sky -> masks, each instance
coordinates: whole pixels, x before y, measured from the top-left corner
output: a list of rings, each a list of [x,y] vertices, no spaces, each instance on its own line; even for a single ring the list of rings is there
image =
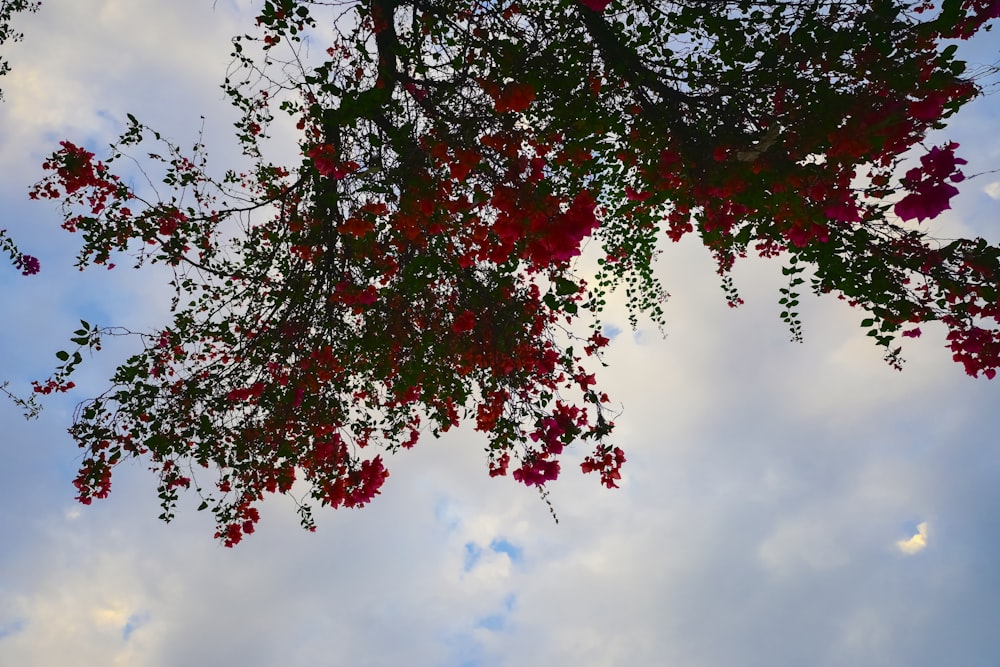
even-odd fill
[[[301,531],[290,501],[276,497],[264,502],[258,531],[233,550],[212,541],[213,520],[188,497],[172,524],[159,522],[154,478],[140,463],[118,467],[110,499],[80,506],[71,484],[80,456],[66,432],[76,403],[98,392],[130,348],[128,341],[114,341],[79,372],[78,390],[48,402],[38,421],[26,422],[12,404],[0,408],[0,665],[267,666],[606,667],[993,666],[1000,651],[1000,383],[967,377],[944,347],[944,331],[932,325],[906,347],[904,372],[889,369],[860,326],[863,314],[834,299],[803,298],[804,344],[791,343],[779,315],[780,265],[749,261],[734,272],[746,306],[728,309],[706,251],[688,241],[666,247],[657,268],[668,291],[666,337],[644,323],[633,333],[619,304],[612,304],[609,319],[617,332],[598,381],[620,407],[615,439],[629,455],[620,490],[607,490],[575,465],[586,452],[569,453],[561,479],[549,486],[558,525],[536,493],[511,480],[487,477],[482,437],[465,428],[388,460],[391,476],[376,502],[361,510],[317,510],[318,532]],[[48,375],[79,320],[150,328],[164,321],[169,294],[161,273],[73,269],[77,239],[61,230],[57,206],[26,199],[45,157],[65,138],[99,152],[118,135],[129,112],[184,144],[193,142],[202,126],[211,157],[233,151],[229,113],[218,85],[229,61],[229,36],[243,32],[251,3],[220,0],[46,0],[42,12],[19,22],[27,40],[7,51],[14,71],[1,82],[6,98],[0,105],[0,219],[25,251],[40,257],[43,272],[29,279],[0,268],[0,375],[17,389]],[[965,108],[939,137],[957,140],[969,174],[1000,168],[1000,97],[992,94]],[[1000,243],[1000,178],[990,174],[968,181],[936,226],[942,235],[980,235]],[[998,60],[995,34],[965,48],[981,64]]]

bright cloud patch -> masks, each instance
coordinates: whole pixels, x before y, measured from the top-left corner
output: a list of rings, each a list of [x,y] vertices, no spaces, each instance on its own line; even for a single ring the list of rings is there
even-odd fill
[[[95,622],[99,625],[106,625],[120,627],[126,624],[129,616],[127,607],[121,603],[114,603],[105,607],[97,608],[92,611],[92,615]]]
[[[905,554],[912,555],[922,551],[927,545],[927,534],[928,526],[927,522],[922,522],[917,527],[917,533],[905,540],[900,540],[896,542],[897,548]]]
[[[995,181],[985,186],[984,190],[988,196],[994,199],[1000,200],[1000,181]]]

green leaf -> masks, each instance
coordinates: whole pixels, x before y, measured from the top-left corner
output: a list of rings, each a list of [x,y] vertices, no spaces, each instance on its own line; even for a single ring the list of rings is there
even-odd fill
[[[579,290],[578,285],[574,282],[560,276],[555,278],[554,283],[556,290],[556,295],[563,296],[574,294]]]
[[[69,358],[69,353],[65,351],[58,351],[55,355],[59,360],[64,362],[68,360]]]

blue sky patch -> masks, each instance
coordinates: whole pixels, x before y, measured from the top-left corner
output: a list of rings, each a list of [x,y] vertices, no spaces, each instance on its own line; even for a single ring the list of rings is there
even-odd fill
[[[0,624],[0,640],[1,640],[19,633],[27,626],[26,619],[20,618],[12,621]]]
[[[501,630],[504,628],[506,620],[506,616],[501,614],[493,614],[479,619],[476,623],[476,627],[488,630],[492,632],[496,632]]]
[[[477,564],[482,554],[482,549],[472,542],[465,543],[465,556],[463,566],[463,570],[467,572],[471,571]]]
[[[522,549],[505,539],[501,538],[496,538],[490,544],[490,549],[497,553],[504,553],[509,557],[512,563],[520,563],[523,559],[523,553]]]
[[[127,619],[122,632],[123,640],[127,641],[133,632],[146,624],[150,619],[152,615],[148,612],[139,612],[134,614],[133,614]]]

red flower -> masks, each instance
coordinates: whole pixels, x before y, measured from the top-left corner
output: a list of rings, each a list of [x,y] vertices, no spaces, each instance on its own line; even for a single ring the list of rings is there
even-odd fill
[[[528,84],[510,84],[505,87],[496,100],[495,105],[495,110],[501,113],[510,111],[513,112],[520,112],[526,110],[535,99],[535,91],[533,87]]]
[[[580,469],[585,473],[600,471],[602,484],[609,488],[617,488],[617,481],[621,479],[620,470],[626,459],[622,450],[618,447],[612,448],[606,446],[598,448],[591,456],[585,457]]]
[[[585,351],[588,356],[592,355],[597,352],[597,350],[606,346],[610,343],[610,339],[604,336],[598,332],[594,332],[588,340],[590,344],[585,347]]]
[[[941,91],[933,91],[927,98],[909,103],[909,107],[910,115],[919,120],[928,121],[934,121],[939,119],[942,115],[945,103],[948,101],[948,97]]]
[[[161,236],[170,236],[176,231],[180,223],[186,220],[186,216],[176,209],[169,212],[160,219],[158,231]]]
[[[627,185],[625,188],[625,191],[627,199],[633,201],[644,201],[653,195],[651,192],[642,192],[636,191],[633,187]]]
[[[474,328],[476,320],[475,315],[472,311],[466,310],[457,317],[452,324],[451,327],[452,332],[459,334],[470,331]]]
[[[427,90],[421,88],[410,82],[403,83],[403,88],[418,101],[425,99],[428,94]]]
[[[489,470],[489,474],[491,477],[504,476],[506,475],[510,460],[509,454],[505,453],[498,459],[490,462]]]
[[[785,237],[796,247],[805,247],[814,239],[824,242],[828,241],[828,230],[825,226],[814,223],[807,222],[801,225],[795,223],[783,232]]]
[[[374,304],[377,300],[377,291],[375,287],[371,285],[369,285],[359,294],[357,299],[358,303],[368,306]]]
[[[610,0],[579,0],[581,4],[592,10],[596,12],[603,12],[610,3]]]
[[[583,239],[589,235],[598,224],[595,214],[596,203],[588,192],[584,191],[577,195],[568,209],[549,223],[542,237],[536,239],[530,244],[528,249],[532,263],[537,267],[543,267],[555,262],[566,261],[580,254],[580,245]]]
[[[370,221],[361,219],[357,217],[351,217],[338,227],[338,231],[345,234],[350,234],[358,238],[362,238],[374,230],[374,224]]]
[[[330,176],[338,180],[344,178],[347,174],[351,173],[360,167],[357,163],[352,161],[342,162],[338,160],[337,152],[334,146],[328,144],[324,144],[313,147],[306,155],[312,159],[316,169],[322,176]]]

